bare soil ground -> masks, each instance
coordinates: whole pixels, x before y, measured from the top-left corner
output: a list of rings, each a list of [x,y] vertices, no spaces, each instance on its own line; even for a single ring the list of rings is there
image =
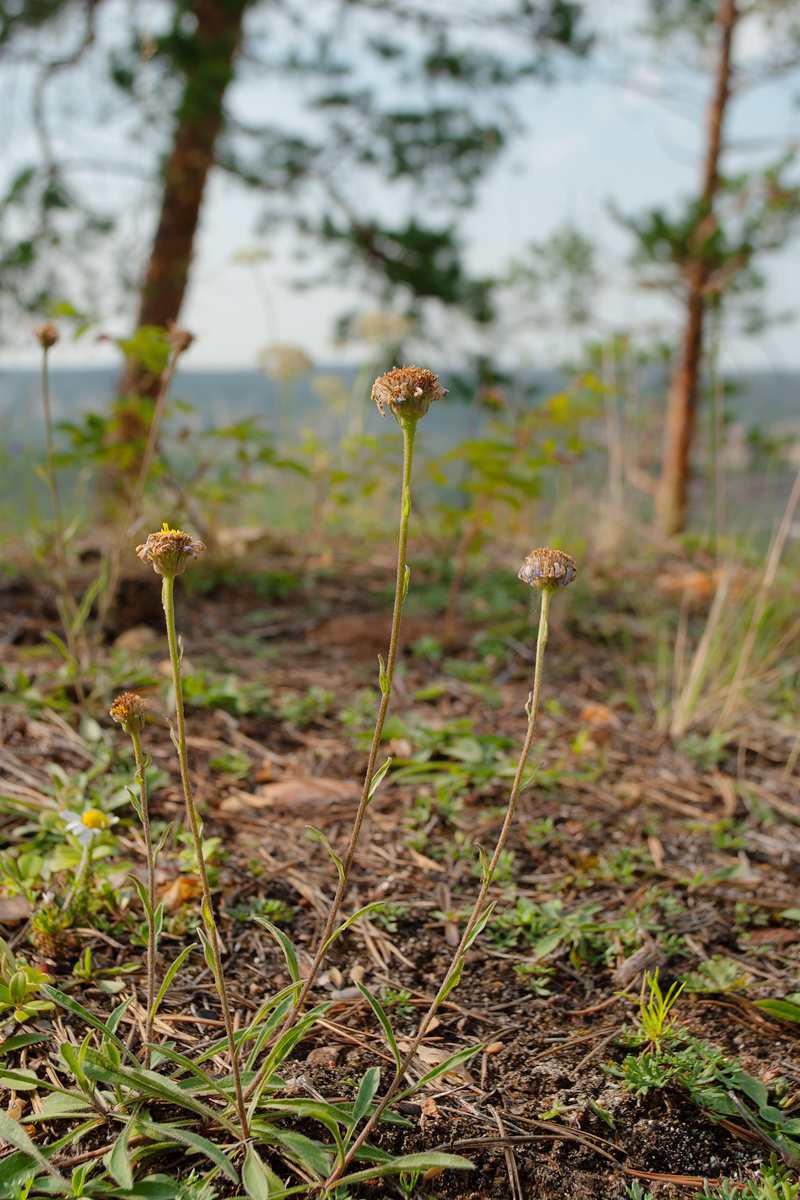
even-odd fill
[[[737,1118],[714,1123],[681,1091],[667,1088],[636,1099],[604,1067],[631,1052],[620,1040],[622,1027],[636,1022],[641,974],[627,980],[624,965],[636,946],[651,950],[664,984],[716,957],[740,964],[749,987],[683,995],[676,1009],[678,1026],[723,1050],[761,1080],[784,1079],[800,1095],[800,1027],[768,1017],[752,1001],[800,990],[797,923],[777,915],[798,904],[800,798],[796,779],[782,772],[788,749],[775,725],[755,712],[717,764],[688,757],[657,731],[646,704],[636,713],[625,695],[647,695],[647,671],[639,676],[617,603],[598,575],[596,619],[557,615],[548,651],[535,757],[541,764],[537,780],[523,792],[506,871],[492,893],[499,913],[511,913],[519,902],[561,901],[565,912],[592,905],[596,923],[620,923],[602,953],[556,951],[538,997],[514,968],[531,960],[532,945],[518,926],[482,936],[427,1042],[419,1069],[471,1041],[483,1046],[467,1067],[403,1107],[412,1127],[385,1125],[375,1141],[389,1150],[454,1149],[473,1160],[474,1173],[441,1175],[419,1185],[421,1198],[622,1200],[635,1177],[658,1198],[693,1195],[704,1179],[741,1178],[769,1156],[769,1148]],[[323,846],[309,839],[307,825],[321,829],[337,850],[345,846],[367,752],[336,715],[376,680],[375,655],[386,650],[389,620],[381,597],[392,585],[390,556],[383,561],[353,562],[313,587],[267,603],[246,586],[181,598],[186,666],[269,686],[275,710],[283,698],[318,686],[335,695],[309,723],[236,711],[237,703],[188,709],[192,777],[209,836],[222,839],[217,898],[237,1023],[246,1022],[264,995],[288,982],[280,953],[263,930],[244,918],[255,901],[281,899],[294,911],[287,930],[308,963],[334,889],[335,870]],[[380,1029],[353,983],[405,994],[393,1009],[399,1036],[409,1036],[450,960],[459,916],[476,892],[471,843],[491,847],[500,825],[509,779],[475,771],[452,797],[436,793],[450,766],[471,768],[453,739],[492,735],[521,744],[531,674],[523,598],[498,635],[489,621],[462,625],[444,660],[410,652],[422,637],[441,637],[441,617],[412,616],[405,622],[403,666],[391,705],[409,727],[456,730],[431,755],[438,777],[384,783],[369,810],[357,855],[347,910],[374,899],[401,906],[390,921],[363,920],[335,947],[314,997],[333,1001],[325,1020],[296,1049],[281,1075],[301,1094],[349,1098],[366,1065],[380,1065],[388,1080],[390,1059]],[[47,793],[46,761],[83,771],[92,755],[71,720],[8,694],[0,706],[0,793],[12,799]],[[0,591],[0,633],[6,667],[43,666],[44,633],[59,626],[47,590],[22,580]],[[169,994],[156,1031],[187,1051],[220,1035],[218,1003],[199,949]],[[165,653],[156,580],[126,584],[113,634],[158,676]],[[162,950],[168,960],[195,935],[197,889],[168,847],[158,877],[170,920]],[[163,713],[164,690],[148,687],[154,721],[143,734],[155,764],[170,776],[152,798],[155,819],[181,820],[178,770]],[[48,968],[64,982],[87,945],[99,966],[121,965],[142,953],[115,926],[112,932],[78,929],[72,951]],[[477,663],[476,640],[491,633],[501,644],[482,686],[446,662]],[[384,747],[396,760],[409,761],[417,748],[399,725]],[[99,1014],[115,1003],[97,987],[83,984],[74,994]],[[0,827],[3,846],[20,846],[19,817],[8,806]],[[122,822],[123,851],[141,869],[141,839]],[[27,924],[18,916],[0,928],[6,939],[24,947]],[[61,1158],[65,1168],[104,1148],[82,1145]],[[134,1047],[140,1038],[141,1008],[133,1005],[127,1029]],[[396,1184],[378,1182],[356,1195],[397,1195]],[[210,764],[232,756],[241,764],[233,774]],[[62,1012],[63,1031],[82,1037],[77,1021]],[[143,974],[122,977],[143,998]],[[36,1069],[36,1047],[14,1060]]]

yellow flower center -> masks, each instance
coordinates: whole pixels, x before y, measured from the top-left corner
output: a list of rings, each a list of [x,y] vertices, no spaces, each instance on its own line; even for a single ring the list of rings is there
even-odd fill
[[[88,809],[81,817],[82,823],[88,828],[94,830],[102,830],[110,828],[110,821],[106,814],[99,810],[93,809]]]
[[[165,521],[162,526],[161,534],[173,535],[183,537],[185,536],[182,531],[175,529],[170,528],[167,522]]]

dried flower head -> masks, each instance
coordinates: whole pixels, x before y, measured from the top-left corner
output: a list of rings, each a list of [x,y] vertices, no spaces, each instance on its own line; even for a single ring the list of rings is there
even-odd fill
[[[283,381],[301,377],[309,372],[313,366],[313,361],[302,348],[293,345],[276,343],[267,347],[259,353],[257,361],[259,367],[268,377],[277,381]]]
[[[109,715],[122,726],[123,730],[128,734],[141,731],[145,723],[145,713],[149,706],[146,700],[134,693],[126,692],[117,697],[110,710]]]
[[[574,559],[568,554],[548,548],[541,548],[535,550],[528,555],[517,576],[523,581],[542,590],[553,590],[556,586],[565,587],[577,577],[577,566]]]
[[[168,319],[167,326],[169,339],[172,344],[174,350],[179,354],[187,350],[191,345],[195,339],[193,334],[186,330],[177,326],[174,321]]]
[[[447,394],[447,390],[438,386],[438,376],[428,370],[414,366],[394,368],[376,380],[372,390],[372,397],[376,402],[383,417],[387,406],[399,424],[403,417],[417,419],[426,414],[432,402],[440,399]]]
[[[157,574],[167,577],[174,577],[184,571],[189,560],[197,557],[199,553],[207,548],[202,541],[192,539],[188,533],[169,528],[165,521],[161,531],[148,535],[146,542],[135,549],[142,562],[152,564]]]
[[[378,311],[361,313],[354,321],[352,325],[352,331],[355,336],[371,344],[388,345],[397,345],[410,331],[413,325],[413,319],[408,316],[387,312]]]
[[[34,335],[37,339],[44,350],[51,348],[59,339],[59,333],[56,327],[51,323],[45,323],[33,329]]]

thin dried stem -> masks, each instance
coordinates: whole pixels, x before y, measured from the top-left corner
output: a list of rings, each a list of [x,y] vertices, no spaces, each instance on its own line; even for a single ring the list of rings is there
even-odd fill
[[[151,1046],[153,1039],[153,1009],[156,992],[155,870],[155,862],[149,813],[145,767],[139,731],[132,728],[130,735],[133,743],[136,766],[135,780],[139,784],[141,815],[147,858],[147,888],[150,910],[147,915],[148,933],[147,958],[147,1002],[145,1066],[149,1068],[151,1064]]]
[[[543,658],[548,634],[548,616],[551,591],[544,588],[541,593],[541,608],[535,662],[533,688],[528,700],[528,728],[515,775],[502,828],[491,860],[483,875],[480,890],[460,942],[437,994],[420,1024],[418,1031],[401,1063],[389,1088],[342,1161],[331,1174],[324,1189],[329,1190],[341,1175],[370,1134],[397,1091],[442,1001],[451,989],[463,966],[463,961],[472,939],[473,932],[484,913],[484,905],[495,871],[509,834],[536,726],[541,686]]]
[[[177,734],[172,736],[179,758],[181,779],[191,831],[203,897],[202,913],[214,966],[214,971],[230,1053],[237,1108],[242,1127],[242,1137],[246,1140],[248,1136],[248,1125],[232,1019],[226,989],[220,953],[218,932],[214,918],[208,874],[203,855],[202,828],[191,790],[186,745],[185,718],[181,674],[181,658],[176,631],[174,604],[174,577],[165,575],[163,579],[162,598],[165,615],[175,695]]]
[[[372,741],[362,792],[337,888],[315,956],[292,1009],[286,1018],[280,1034],[290,1027],[306,998],[322,962],[327,944],[333,932],[337,916],[344,898],[359,836],[368,804],[390,696],[399,643],[399,633],[406,588],[406,564],[410,506],[410,483],[417,418],[408,418],[401,422],[404,446],[396,585],[389,651],[385,668],[381,678],[381,700]],[[248,1086],[244,1094],[246,1099],[262,1084],[263,1067]]]

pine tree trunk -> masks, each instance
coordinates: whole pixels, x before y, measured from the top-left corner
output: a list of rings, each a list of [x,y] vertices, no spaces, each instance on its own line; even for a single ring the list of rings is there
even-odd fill
[[[690,257],[685,264],[686,294],[686,321],[681,342],[680,356],[671,379],[667,402],[662,468],[655,494],[656,523],[662,532],[673,535],[682,531],[685,521],[691,472],[691,448],[694,434],[700,370],[703,352],[704,321],[707,304],[706,287],[711,269],[702,254],[703,243],[715,232],[714,203],[719,187],[719,164],[722,142],[722,128],[731,89],[731,51],[733,32],[739,15],[735,0],[720,0],[715,22],[720,28],[720,43],[714,90],[707,121],[708,134],[702,193],[698,207],[698,221],[693,241],[695,257]]]
[[[175,130],[172,149],[163,170],[163,188],[161,209],[141,298],[138,325],[162,326],[178,319],[186,289],[201,206],[209,170],[213,166],[216,141],[222,124],[224,96],[234,74],[234,57],[241,40],[243,14],[249,0],[196,0],[186,11],[197,19],[197,26],[190,38],[185,39],[177,64],[186,82],[175,116]],[[122,389],[127,396],[153,396],[158,389],[158,377],[144,371],[135,363],[129,362]]]

